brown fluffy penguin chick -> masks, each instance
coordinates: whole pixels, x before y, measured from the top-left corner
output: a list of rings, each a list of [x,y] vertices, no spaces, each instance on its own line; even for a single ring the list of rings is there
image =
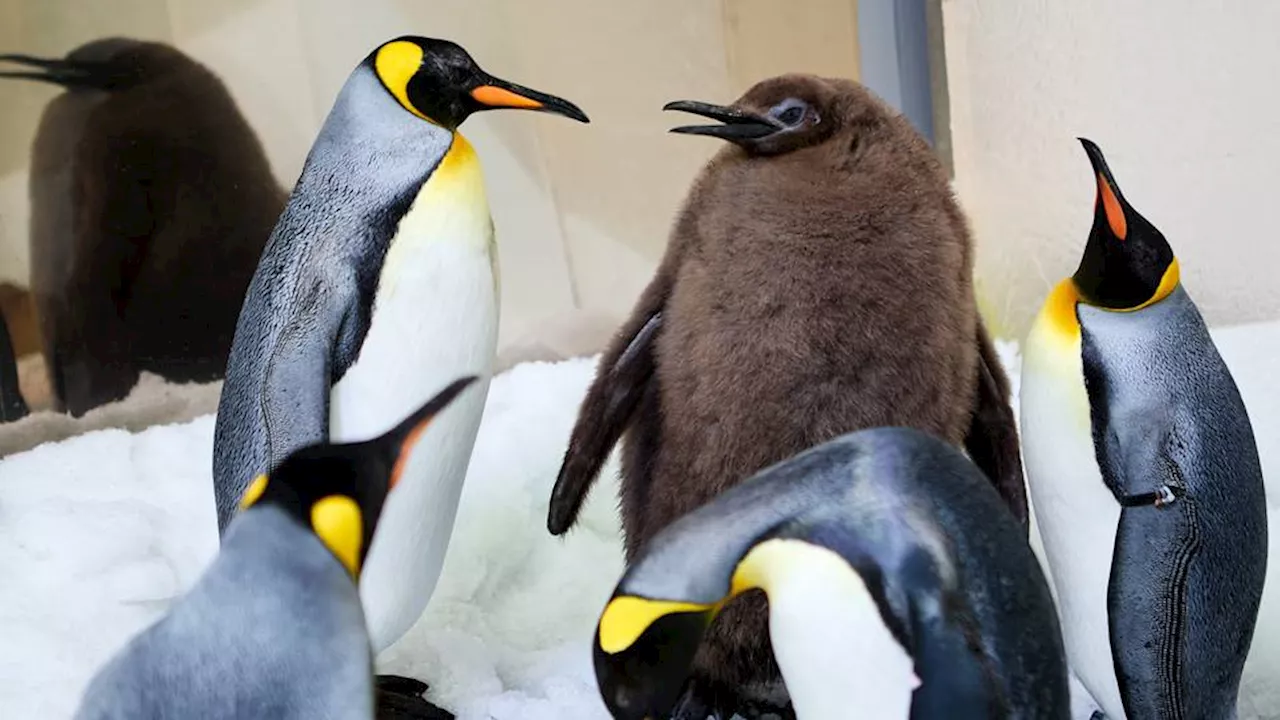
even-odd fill
[[[223,376],[240,307],[263,247],[288,197],[275,180],[262,146],[221,81],[211,71],[169,45],[111,37],[83,45],[61,60],[17,55],[0,55],[0,76],[51,82],[66,89],[46,106],[35,138],[30,172],[31,218],[31,285],[41,323],[44,350],[58,407],[78,416],[96,406],[126,396],[144,370],[176,382],[216,380]]]
[[[682,101],[667,106],[720,120],[723,124],[674,129],[729,141],[694,182],[657,273],[604,355],[579,414],[552,498],[548,529],[558,535],[571,527],[591,482],[624,430],[621,506],[628,561],[656,531],[759,470],[843,433],[874,426],[906,426],[926,431],[968,449],[1025,525],[1026,501],[1007,381],[978,315],[972,284],[972,250],[968,227],[933,151],[904,118],[855,82],[792,74],[760,82],[729,108]],[[695,663],[693,677],[673,717],[703,719],[708,714],[790,713],[769,641],[766,606],[760,594],[739,598],[713,622]]]

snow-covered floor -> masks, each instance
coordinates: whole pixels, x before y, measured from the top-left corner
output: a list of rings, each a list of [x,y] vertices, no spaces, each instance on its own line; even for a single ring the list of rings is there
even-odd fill
[[[13,454],[0,462],[0,659],[0,707],[5,717],[64,719],[71,714],[90,675],[116,648],[162,613],[168,601],[188,588],[215,554],[217,544],[209,466],[214,421],[208,413],[189,421],[182,416],[216,398],[216,386],[176,388],[156,386],[154,395],[141,392],[102,417],[99,430]],[[543,718],[606,718],[591,671],[590,640],[597,617],[623,567],[615,508],[616,463],[608,465],[575,530],[563,541],[545,532],[546,503],[579,402],[593,373],[594,358],[560,362],[520,364],[493,380],[442,579],[423,619],[379,660],[379,669],[420,678],[432,684],[431,698],[465,720],[539,720]],[[1257,326],[1218,332],[1219,342],[1245,394],[1268,469],[1280,469],[1280,383],[1273,376],[1280,353],[1280,323],[1261,331]],[[35,417],[19,427],[0,427],[0,446],[21,447],[38,431]],[[1280,645],[1280,607],[1272,600],[1262,608],[1271,620],[1269,642]],[[131,434],[131,413],[176,422]],[[1280,698],[1262,694],[1259,707],[1280,708]],[[1081,699],[1073,715],[1088,719],[1088,702]],[[1012,370],[1017,368],[1015,347],[1003,347]],[[1268,717],[1242,705],[1242,718]],[[1271,513],[1276,514],[1279,491],[1272,493]]]

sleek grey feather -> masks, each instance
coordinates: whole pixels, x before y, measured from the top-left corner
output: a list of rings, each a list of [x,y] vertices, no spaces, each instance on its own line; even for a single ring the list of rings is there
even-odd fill
[[[146,720],[168,718],[263,720],[372,719],[374,712],[372,657],[355,581],[313,533],[275,505],[263,505],[248,509],[229,526],[218,558],[188,594],[179,600],[165,617],[134,639],[94,677],[87,690],[75,720]]]
[[[1188,294],[1179,286],[1166,299],[1136,312],[1116,313],[1082,304],[1078,307],[1086,385],[1092,409],[1094,442],[1103,479],[1122,506],[1111,571],[1108,601],[1111,642],[1119,686],[1128,718],[1233,719],[1240,680],[1259,609],[1267,564],[1267,523],[1263,481],[1253,431],[1238,389]]]
[[[330,390],[355,360],[369,325],[378,274],[398,222],[451,144],[452,132],[407,113],[382,86],[368,64],[358,67],[342,89],[306,161],[300,179],[264,251],[240,315],[217,416],[213,467],[219,526],[224,531],[249,481],[268,471],[295,448],[328,438]]]

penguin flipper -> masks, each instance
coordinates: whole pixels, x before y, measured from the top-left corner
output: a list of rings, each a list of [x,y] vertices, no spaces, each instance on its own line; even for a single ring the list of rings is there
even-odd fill
[[[269,471],[297,448],[328,440],[330,397],[334,366],[334,351],[354,297],[354,292],[344,291],[346,284],[317,282],[283,330],[269,358],[261,396],[268,467],[255,469],[255,473]]]
[[[654,343],[662,324],[662,310],[635,313],[622,328],[601,360],[597,374],[583,402],[551,496],[548,514],[548,530],[555,535],[561,535],[572,526],[590,488],[611,451],[629,424],[651,380],[654,370]]]
[[[979,319],[976,339],[978,347],[977,387],[972,418],[965,440],[965,449],[977,466],[984,471],[1024,529],[1029,531],[1028,504],[1015,417],[1011,403],[1009,382],[996,351],[983,322]]]

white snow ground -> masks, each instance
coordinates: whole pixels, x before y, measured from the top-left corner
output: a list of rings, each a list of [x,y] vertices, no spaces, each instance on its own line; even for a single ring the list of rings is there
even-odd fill
[[[170,417],[178,422],[131,433],[127,421],[0,459],[0,666],[0,707],[6,717],[68,718],[91,674],[126,640],[161,615],[168,601],[192,585],[217,550],[210,471],[213,419],[208,413],[188,422],[182,415],[216,397],[216,386],[156,387],[154,393],[137,393],[110,411],[110,417]],[[594,686],[589,642],[599,613],[623,567],[615,507],[616,461],[610,463],[588,501],[578,528],[565,540],[549,537],[544,527],[547,498],[580,400],[593,373],[594,357],[561,362],[521,364],[497,377],[491,387],[450,550],[437,591],[419,624],[379,659],[379,670],[417,676],[432,684],[432,699],[456,711],[461,720],[519,720],[608,718]],[[1273,376],[1280,353],[1280,325],[1222,330],[1217,337],[1246,397],[1267,468],[1280,470],[1280,384]],[[1280,667],[1280,607],[1272,581],[1255,645],[1269,643],[1269,667]],[[1249,691],[1268,715],[1242,704],[1241,719],[1273,717],[1280,706],[1280,679],[1255,677]],[[6,447],[5,432],[30,437],[34,420],[18,427],[0,427],[0,447]],[[1087,719],[1093,707],[1081,696],[1072,716]],[[1017,371],[1016,346],[1001,347],[1010,369]],[[1271,494],[1271,513],[1279,513],[1280,487]],[[1280,555],[1273,532],[1272,559]]]

